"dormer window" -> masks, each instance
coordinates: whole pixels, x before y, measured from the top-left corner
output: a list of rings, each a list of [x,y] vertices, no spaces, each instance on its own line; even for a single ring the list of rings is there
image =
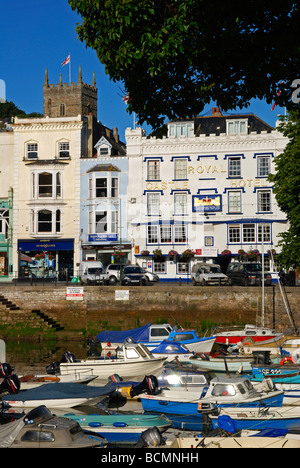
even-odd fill
[[[68,142],[59,142],[58,145],[58,155],[59,159],[66,159],[70,158],[70,143]]]
[[[38,158],[38,144],[36,143],[27,143],[26,148],[26,156],[28,160],[34,160]]]
[[[241,120],[227,120],[226,122],[227,134],[228,136],[235,135],[246,135],[247,133],[247,129],[248,123],[247,119],[243,119]]]
[[[110,156],[112,153],[112,146],[105,137],[101,137],[101,138],[97,143],[95,146],[95,147],[97,151],[97,157]]]
[[[168,136],[177,138],[184,137],[190,137],[194,135],[194,125],[192,122],[188,122],[182,123],[184,122],[179,122],[177,123],[170,123],[168,126]]]

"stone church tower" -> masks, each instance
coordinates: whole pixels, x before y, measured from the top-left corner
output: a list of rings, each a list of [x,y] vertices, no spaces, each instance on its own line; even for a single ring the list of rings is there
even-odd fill
[[[69,83],[62,83],[62,78],[60,74],[60,80],[57,86],[48,83],[48,73],[47,68],[45,74],[45,82],[43,88],[43,112],[45,118],[46,116],[55,118],[60,117],[72,117],[80,115],[86,116],[91,115],[97,120],[97,90],[95,80],[95,73],[93,73],[93,81],[91,86],[82,82],[81,66],[80,65],[79,70],[78,82],[76,86],[74,82]]]

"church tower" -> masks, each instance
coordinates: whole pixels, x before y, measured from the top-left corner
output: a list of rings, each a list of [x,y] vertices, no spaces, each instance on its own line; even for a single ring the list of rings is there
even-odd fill
[[[91,115],[97,119],[97,91],[95,79],[95,73],[93,73],[93,79],[92,86],[82,82],[82,78],[81,65],[79,71],[78,81],[77,85],[73,82],[69,83],[62,83],[62,79],[61,74],[59,82],[56,86],[48,83],[48,71],[46,68],[45,77],[45,82],[43,88],[43,111],[44,117],[48,116],[53,118],[62,117],[72,117],[80,115],[86,116]]]

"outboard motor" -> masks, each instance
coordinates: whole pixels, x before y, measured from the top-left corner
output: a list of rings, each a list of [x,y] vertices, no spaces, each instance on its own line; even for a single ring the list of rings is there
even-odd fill
[[[10,365],[11,364],[5,363],[1,363],[0,366],[0,378],[4,378],[12,374],[12,369]]]
[[[138,395],[142,393],[146,393],[152,395],[156,393],[158,389],[158,381],[156,377],[152,375],[148,376],[146,376],[143,381],[139,384],[132,387],[130,393],[131,398]]]
[[[156,447],[159,445],[164,445],[165,442],[159,430],[156,426],[155,426],[148,429],[142,433],[135,447],[135,448]]]
[[[76,359],[74,354],[68,351],[64,353],[62,357],[60,362],[63,363],[71,363],[76,362]]]
[[[15,374],[11,375],[5,376],[1,384],[0,385],[0,393],[8,392],[10,394],[18,393],[20,389],[20,381],[17,375]]]
[[[46,370],[47,374],[51,375],[55,375],[60,373],[60,363],[57,361],[56,361],[46,366]]]

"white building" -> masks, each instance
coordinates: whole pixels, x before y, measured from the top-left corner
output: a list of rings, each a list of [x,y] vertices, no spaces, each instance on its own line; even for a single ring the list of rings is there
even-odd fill
[[[228,249],[234,259],[241,249],[247,252],[254,250],[264,253],[266,264],[269,259],[268,250],[277,248],[278,234],[287,228],[286,216],[278,209],[271,185],[266,178],[273,169],[273,158],[284,150],[286,140],[282,135],[253,114],[237,115],[223,115],[218,108],[213,108],[212,116],[171,122],[166,125],[166,136],[162,138],[146,137],[142,128],[127,129],[125,134],[129,164],[128,207],[128,228],[133,244],[133,259],[159,274],[161,280],[178,280],[189,281],[191,264],[197,260],[209,259],[220,263],[225,268],[228,257],[224,255]],[[194,258],[188,263],[181,254],[189,249],[193,250]],[[171,257],[172,249],[181,256]],[[161,256],[155,257],[156,250],[161,251]]]

